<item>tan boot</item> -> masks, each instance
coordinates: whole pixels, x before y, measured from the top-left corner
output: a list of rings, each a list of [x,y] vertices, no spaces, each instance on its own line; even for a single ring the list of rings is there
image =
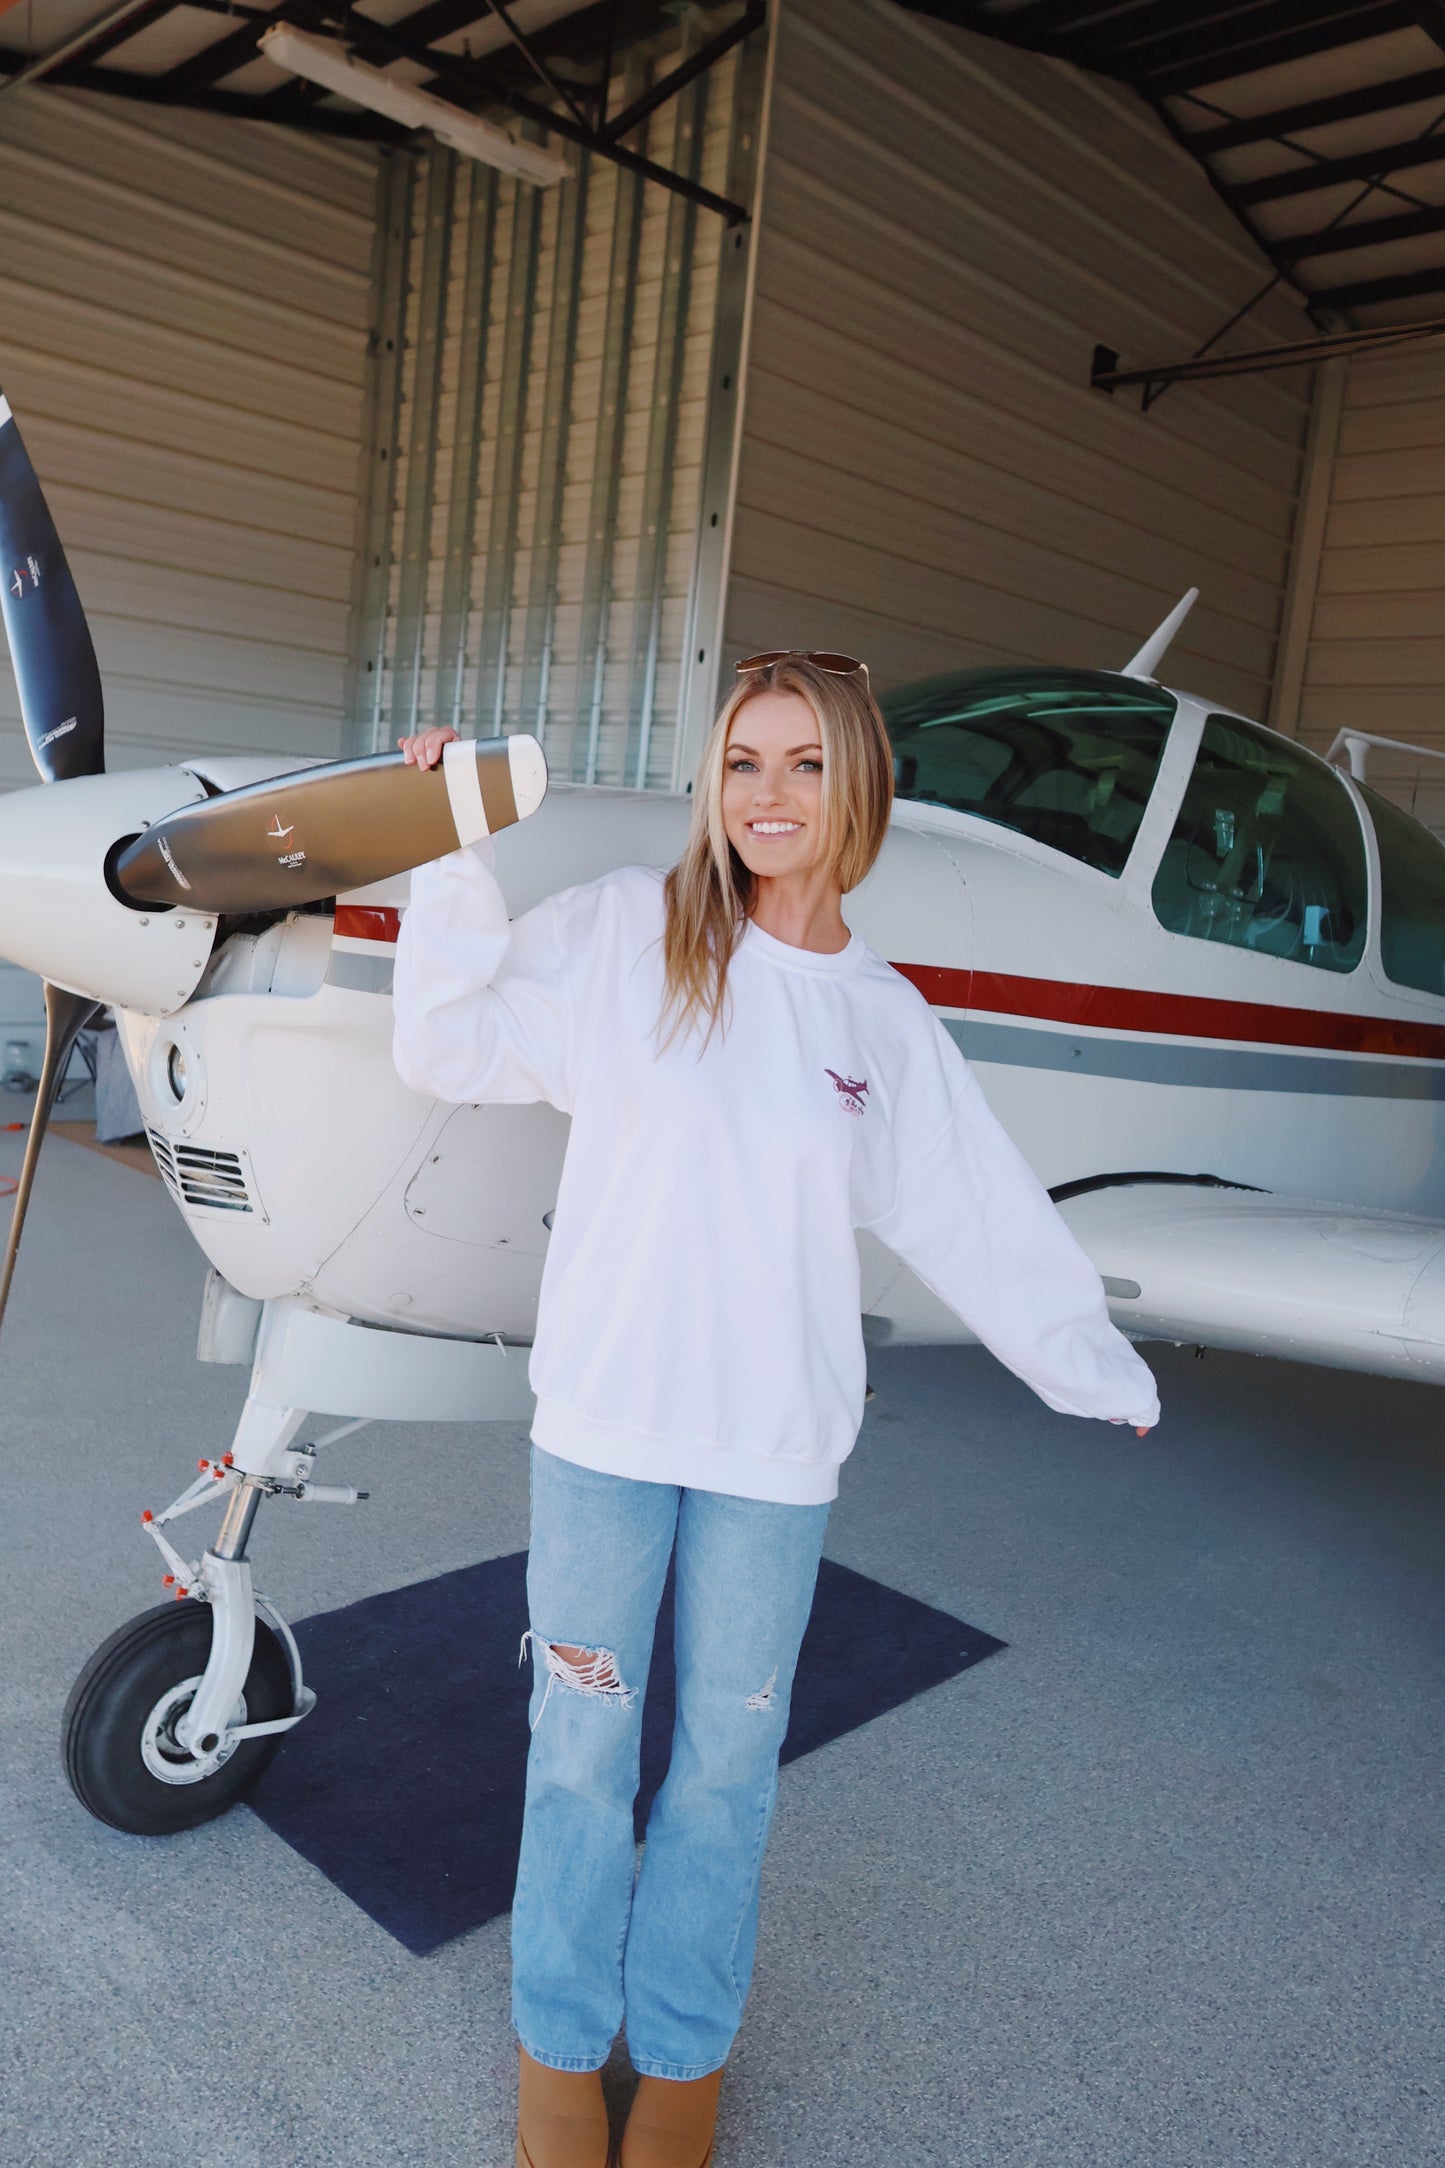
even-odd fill
[[[685,2082],[642,2076],[626,2125],[619,2156],[619,2168],[709,2168],[713,2155],[713,2136],[722,2074],[720,2070],[700,2079]]]
[[[554,2070],[537,2062],[520,2049],[518,2133],[516,2152],[517,2168],[606,2168],[610,2158],[610,2131],[599,2072],[581,2073]]]

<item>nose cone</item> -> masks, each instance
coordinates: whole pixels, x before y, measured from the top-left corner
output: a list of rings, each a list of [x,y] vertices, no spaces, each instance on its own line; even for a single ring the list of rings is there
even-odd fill
[[[62,987],[117,1007],[155,1014],[171,1013],[188,999],[206,967],[215,933],[215,918],[181,911],[131,910],[112,894],[106,880],[106,861],[117,841],[133,836],[162,815],[205,795],[199,783],[183,770],[159,769],[82,777],[0,796],[0,956]]]

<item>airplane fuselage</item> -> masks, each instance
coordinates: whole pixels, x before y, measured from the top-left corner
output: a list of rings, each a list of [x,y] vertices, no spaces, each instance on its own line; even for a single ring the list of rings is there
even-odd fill
[[[1144,819],[1118,878],[969,812],[900,801],[879,865],[846,905],[849,921],[923,991],[974,1065],[994,1108],[1049,1188],[1146,1171],[1204,1177],[1288,1196],[1436,1218],[1445,1210],[1445,999],[1392,985],[1380,965],[1377,862],[1365,820],[1372,891],[1368,936],[1353,970],[1328,970],[1167,929],[1151,904],[1151,889],[1190,774],[1207,710],[1182,700]],[[404,1329],[530,1340],[567,1122],[547,1106],[455,1108],[410,1093],[392,1069],[390,975],[405,881],[225,942],[190,1001],[168,1017],[122,1014],[122,1035],[158,1158],[200,1247],[237,1290],[256,1298],[295,1294],[337,1314]],[[624,863],[669,864],[687,832],[687,800],[559,787],[535,818],[498,838],[498,870],[514,911]],[[964,1339],[964,1329],[875,1242],[862,1238],[862,1304],[901,1338]]]

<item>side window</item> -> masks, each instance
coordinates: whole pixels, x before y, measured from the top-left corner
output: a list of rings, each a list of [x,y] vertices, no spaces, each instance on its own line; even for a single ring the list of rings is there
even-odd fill
[[[1445,846],[1424,827],[1374,791],[1360,785],[1374,825],[1381,862],[1381,952],[1385,975],[1397,984],[1439,995],[1445,994]]]
[[[1174,698],[1158,688],[1102,673],[1059,670],[984,669],[908,687],[884,700],[884,710],[894,749],[895,786],[899,797],[951,808],[1007,827],[1113,877],[1122,872],[1147,805],[1175,709]]]
[[[1231,717],[1213,716],[1208,719],[1185,798],[1152,887],[1154,913],[1166,928],[1182,935],[1248,949],[1317,968],[1343,972],[1354,969],[1364,951],[1367,909],[1366,859],[1359,818],[1343,784],[1322,761]]]

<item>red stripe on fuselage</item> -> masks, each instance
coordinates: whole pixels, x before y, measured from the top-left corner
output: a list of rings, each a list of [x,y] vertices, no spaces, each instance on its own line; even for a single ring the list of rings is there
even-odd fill
[[[400,917],[398,910],[387,907],[364,907],[340,904],[335,911],[334,935],[394,946],[399,937]]]
[[[895,963],[893,967],[913,983],[933,1006],[1060,1023],[1090,1029],[1310,1048],[1317,1050],[1445,1060],[1445,1026],[1119,987],[1106,987],[944,967]],[[400,915],[395,908],[342,905],[335,910],[335,935],[393,946],[399,937]]]
[[[1059,982],[997,973],[897,963],[892,966],[915,985],[932,1006],[1064,1023],[1092,1030],[1119,1031],[1441,1060],[1445,1058],[1445,1027],[1405,1020],[1354,1015],[1135,989]]]

